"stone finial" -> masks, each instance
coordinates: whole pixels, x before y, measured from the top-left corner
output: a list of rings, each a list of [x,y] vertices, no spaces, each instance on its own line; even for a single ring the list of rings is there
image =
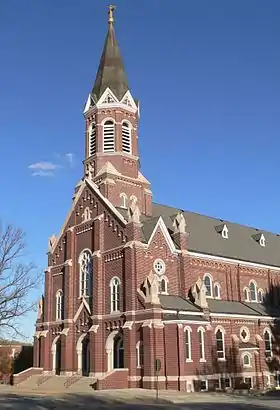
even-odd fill
[[[48,251],[51,252],[52,250],[53,245],[56,239],[55,235],[53,234],[49,239],[48,247]]]
[[[86,173],[86,177],[90,180],[93,180],[95,172],[95,170],[94,163],[89,163],[87,167]]]
[[[43,296],[42,296],[39,301],[38,304],[38,308],[37,319],[41,319],[41,318],[43,314],[43,305],[44,303]]]
[[[182,234],[186,233],[186,223],[185,218],[183,214],[183,212],[179,212],[176,216],[173,223],[174,233],[178,233]]]
[[[134,223],[139,224],[140,222],[141,213],[139,208],[137,204],[133,201],[128,208],[128,212],[127,210],[128,216],[128,222],[130,222]]]
[[[149,275],[146,278],[143,285],[145,289],[146,294],[145,295],[145,302],[147,303],[156,304],[156,305],[160,304],[159,295],[159,286],[158,277],[151,271]]]
[[[194,300],[195,304],[203,309],[207,309],[209,307],[208,304],[206,295],[207,291],[207,290],[204,283],[201,278],[199,278],[196,283],[193,287],[192,289],[192,293]]]

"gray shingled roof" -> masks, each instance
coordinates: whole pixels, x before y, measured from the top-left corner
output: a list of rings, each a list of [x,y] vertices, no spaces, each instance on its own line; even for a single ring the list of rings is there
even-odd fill
[[[253,228],[191,212],[184,211],[189,236],[188,241],[189,250],[197,253],[206,254],[245,261],[280,267],[280,236],[266,231],[259,231]],[[143,239],[147,242],[160,216],[162,217],[169,231],[173,231],[172,223],[174,218],[180,209],[158,204],[153,204],[152,217],[150,218],[143,216]],[[215,228],[223,223],[227,224],[228,230],[228,239],[223,239],[220,233]],[[252,237],[259,232],[263,232],[266,240],[266,246],[263,247]]]
[[[159,295],[161,306],[164,309],[169,309],[185,311],[197,312],[201,312],[201,310],[188,300],[184,299],[179,296],[173,295]]]
[[[110,24],[105,42],[104,47],[92,92],[91,94],[94,100],[97,102],[108,86],[110,88],[119,100],[120,100],[129,89],[128,82],[124,68],[123,62],[121,57],[120,52],[115,35],[114,28],[112,24]]]

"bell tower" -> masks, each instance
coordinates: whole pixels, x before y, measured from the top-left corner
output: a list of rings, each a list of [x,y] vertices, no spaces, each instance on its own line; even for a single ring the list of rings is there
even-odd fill
[[[136,203],[143,214],[151,215],[152,194],[149,181],[142,175],[139,168],[138,137],[139,103],[131,94],[120,51],[115,35],[114,24],[114,16],[115,6],[110,5],[108,13],[108,30],[99,66],[94,84],[85,106],[84,113],[86,126],[85,135],[85,147],[84,176],[92,181],[97,185],[104,196],[108,198],[113,205],[117,207],[127,208],[131,202]]]

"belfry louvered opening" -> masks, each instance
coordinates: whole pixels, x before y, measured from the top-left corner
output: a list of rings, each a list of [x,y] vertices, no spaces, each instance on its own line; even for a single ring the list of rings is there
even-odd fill
[[[105,122],[103,128],[103,151],[106,152],[114,152],[115,150],[115,125],[113,121],[109,120]]]
[[[124,122],[122,125],[122,151],[130,154],[131,152],[131,128],[128,123]]]
[[[96,125],[93,123],[92,122],[89,134],[89,156],[94,155],[96,152]]]

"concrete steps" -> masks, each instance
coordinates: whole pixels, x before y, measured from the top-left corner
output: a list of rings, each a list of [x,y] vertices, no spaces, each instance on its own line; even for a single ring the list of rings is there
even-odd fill
[[[59,393],[61,392],[65,392],[86,393],[93,390],[92,384],[97,381],[96,379],[89,377],[74,376],[40,375],[33,375],[18,385],[16,389],[25,390],[45,392],[55,392]]]
[[[81,377],[71,383],[67,389],[67,391],[71,392],[80,393],[85,393],[90,391],[93,390],[93,386],[92,386],[96,381],[97,380],[91,377]]]

